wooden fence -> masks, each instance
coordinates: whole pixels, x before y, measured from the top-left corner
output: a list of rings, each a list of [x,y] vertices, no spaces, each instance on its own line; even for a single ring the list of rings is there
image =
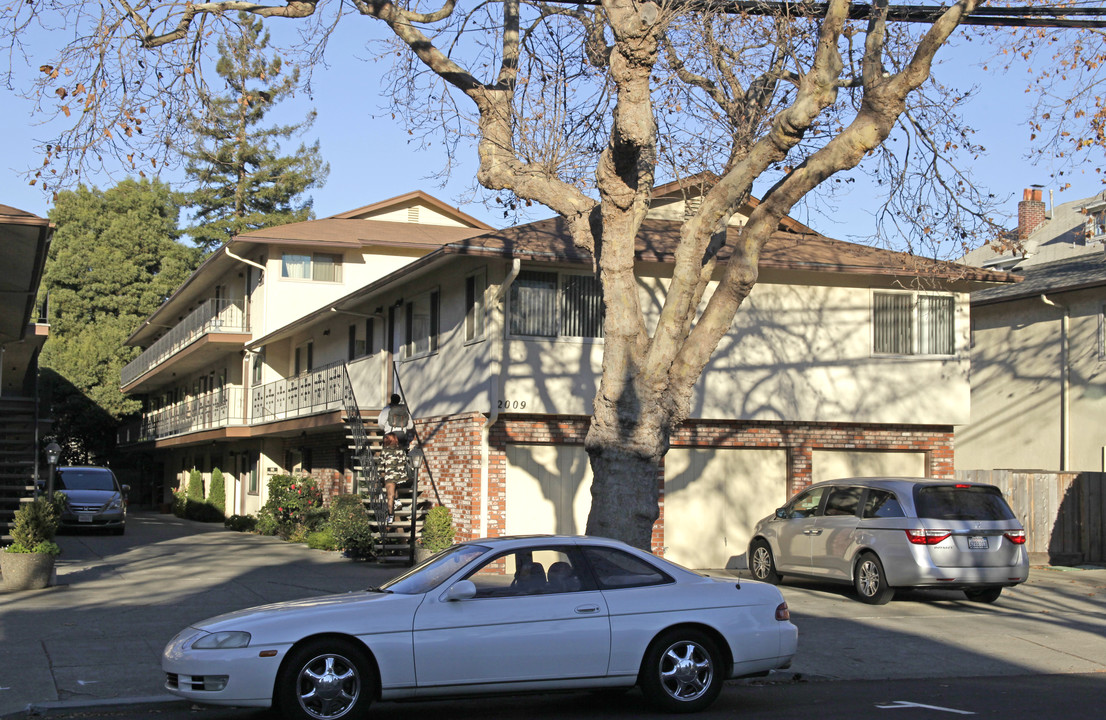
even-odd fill
[[[955,473],[958,480],[993,484],[1000,488],[1027,532],[1027,544],[1031,562],[1064,565],[1106,562],[1106,524],[1106,472],[1056,472],[1009,470],[969,470]]]

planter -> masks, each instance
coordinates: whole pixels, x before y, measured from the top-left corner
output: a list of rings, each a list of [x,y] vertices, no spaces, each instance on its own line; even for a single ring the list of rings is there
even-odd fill
[[[48,587],[52,578],[56,557],[50,554],[40,553],[16,553],[0,552],[0,572],[3,576],[4,586],[9,591],[18,591],[36,589],[42,589]]]

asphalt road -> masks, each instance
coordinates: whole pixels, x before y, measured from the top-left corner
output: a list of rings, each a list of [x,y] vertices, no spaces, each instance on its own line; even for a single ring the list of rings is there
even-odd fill
[[[399,572],[275,540],[151,513],[132,514],[126,536],[62,535],[57,587],[38,592],[0,593],[0,718],[25,717],[28,711],[62,716],[173,717],[183,706],[148,701],[166,699],[158,660],[165,643],[183,626],[216,614],[261,603],[364,588]],[[867,606],[854,600],[849,590],[786,581],[781,587],[800,632],[799,651],[791,671],[774,676],[775,683],[731,684],[708,718],[773,712],[775,718],[781,703],[828,719],[839,705],[852,707],[851,717],[943,717],[945,712],[897,705],[898,701],[950,706],[985,715],[988,702],[1011,698],[1007,717],[1051,717],[1077,699],[1092,699],[1100,717],[1106,676],[1106,569],[1032,569],[1029,583],[1007,591],[995,605],[971,603],[955,592],[902,592],[888,606]],[[652,715],[638,692],[629,693],[613,701],[580,694],[450,702],[449,717],[483,716],[528,717],[540,711],[558,717],[588,717],[588,713]],[[373,717],[398,717],[421,711],[442,712],[442,703],[378,705]],[[190,717],[262,718],[268,715],[245,711],[186,710]],[[1035,690],[1020,700],[1026,687]]]

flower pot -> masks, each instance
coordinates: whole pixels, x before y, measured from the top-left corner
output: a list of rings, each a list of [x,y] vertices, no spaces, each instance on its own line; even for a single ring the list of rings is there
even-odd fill
[[[50,583],[53,573],[56,558],[53,554],[39,553],[18,553],[0,552],[0,573],[2,573],[5,588],[9,591],[17,591],[46,588]]]

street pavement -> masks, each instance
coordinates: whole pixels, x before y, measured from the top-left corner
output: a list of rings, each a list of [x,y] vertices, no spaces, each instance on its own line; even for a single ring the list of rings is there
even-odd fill
[[[0,583],[0,719],[138,704],[181,703],[164,691],[159,654],[169,638],[186,625],[220,613],[254,605],[377,585],[403,569],[350,561],[340,555],[161,514],[131,512],[126,536],[61,535],[56,585],[42,591],[5,592]],[[849,680],[883,680],[1106,672],[1106,568],[1069,569],[1034,567],[1026,584],[1009,590],[993,605],[969,603],[956,591],[900,592],[888,606],[867,606],[853,599],[850,589],[786,581],[781,587],[800,632],[799,651],[792,668],[756,683]]]

